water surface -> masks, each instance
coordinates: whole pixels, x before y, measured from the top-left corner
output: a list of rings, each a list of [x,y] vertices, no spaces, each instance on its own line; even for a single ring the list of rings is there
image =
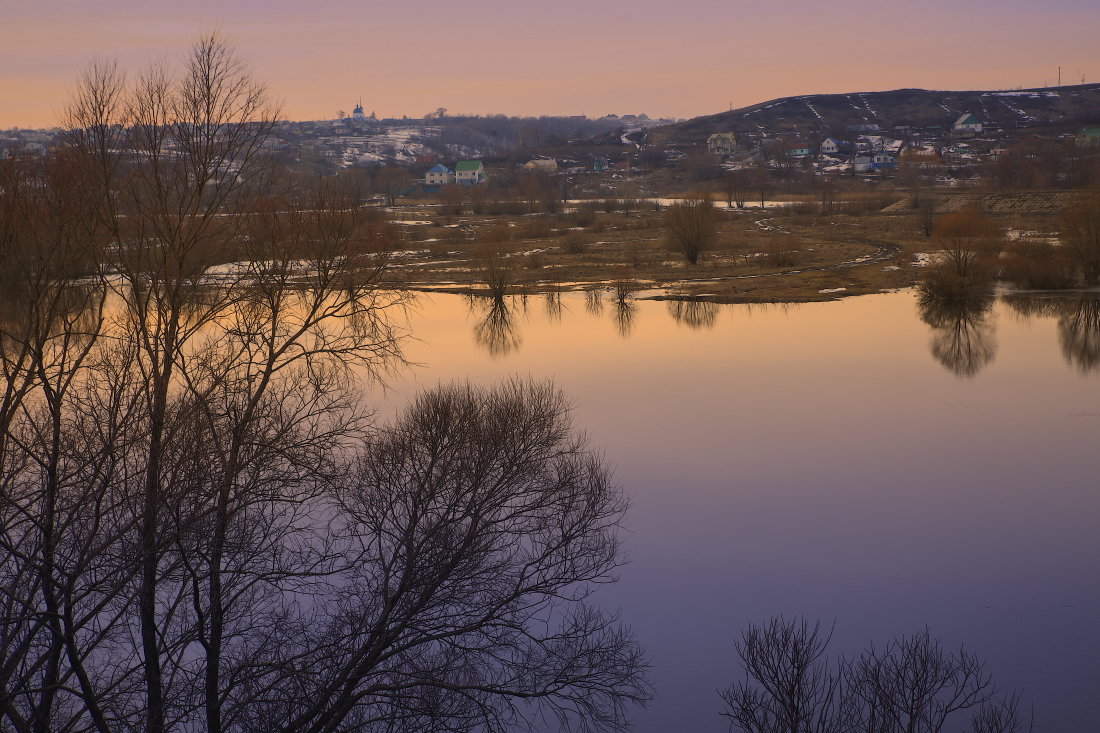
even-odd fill
[[[987,669],[1005,689],[1023,689],[1045,731],[1093,730],[1100,715],[1100,450],[1100,325],[1047,308],[1000,304],[973,322],[921,321],[914,294],[905,292],[783,308],[633,301],[620,308],[607,293],[599,302],[578,294],[517,300],[503,313],[452,295],[425,296],[413,316],[408,356],[419,364],[376,399],[389,412],[423,386],[455,379],[487,384],[512,374],[553,379],[574,400],[576,421],[604,451],[633,502],[626,521],[625,546],[630,558],[619,583],[600,592],[604,606],[620,609],[651,655],[658,699],[634,716],[636,731],[726,731],[717,690],[739,675],[732,644],[742,628],[776,614],[802,615],[836,624],[832,651],[845,654],[927,626],[950,647],[963,643],[987,660]]]

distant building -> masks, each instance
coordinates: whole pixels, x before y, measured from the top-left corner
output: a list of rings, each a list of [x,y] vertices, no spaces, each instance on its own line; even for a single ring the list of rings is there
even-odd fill
[[[458,184],[463,185],[474,185],[479,184],[487,180],[487,174],[481,161],[474,160],[472,161],[459,161],[455,167],[455,179]]]
[[[525,170],[532,171],[537,171],[550,174],[557,173],[559,168],[557,161],[553,159],[543,158],[537,158],[529,161],[522,166]]]
[[[1094,127],[1092,128],[1083,128],[1075,139],[1076,144],[1083,147],[1100,146],[1100,127]]]
[[[832,156],[837,156],[847,151],[850,146],[844,142],[828,136],[820,145],[819,149],[821,154]]]
[[[365,119],[364,110],[360,101],[353,110],[352,117],[355,120],[361,120]]]
[[[891,169],[895,167],[897,159],[894,154],[886,152],[880,152],[872,155],[871,170],[887,169]]]
[[[709,136],[707,140],[707,148],[712,153],[722,155],[728,155],[734,153],[738,146],[733,132],[716,133]]]
[[[447,185],[456,182],[456,173],[442,164],[437,164],[428,170],[425,175],[425,185],[430,187]]]
[[[983,124],[976,116],[970,113],[966,113],[959,117],[953,125],[953,130],[958,133],[971,133],[976,134],[982,132]]]

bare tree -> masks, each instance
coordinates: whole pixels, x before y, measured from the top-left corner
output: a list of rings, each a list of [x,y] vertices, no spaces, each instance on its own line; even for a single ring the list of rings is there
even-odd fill
[[[819,622],[811,625],[805,620],[789,620],[779,616],[761,625],[749,626],[735,646],[745,672],[745,679],[733,685],[721,694],[726,706],[725,716],[731,720],[731,724],[746,733],[811,733],[838,730],[833,711],[839,696],[839,677],[829,666],[825,653],[833,632],[823,632]]]
[[[713,246],[718,224],[718,214],[708,197],[696,196],[670,205],[665,212],[665,226],[671,248],[681,253],[687,262],[693,265],[697,264],[702,254]]]
[[[970,209],[943,216],[935,225],[932,236],[942,248],[947,259],[959,277],[968,277],[974,274],[977,267],[983,259],[997,253],[1004,237],[996,224],[976,210]]]
[[[1062,235],[1066,246],[1082,270],[1086,283],[1093,284],[1100,281],[1100,197],[1094,196],[1082,200],[1065,212]]]
[[[380,168],[376,173],[374,179],[374,189],[382,193],[388,206],[395,206],[398,199],[408,193],[413,183],[412,176],[405,169],[395,165],[388,165]]]
[[[498,730],[536,715],[554,715],[563,726],[575,719],[594,729],[621,729],[625,703],[648,699],[640,650],[612,618],[585,603],[595,585],[611,578],[620,556],[614,532],[626,503],[601,462],[571,427],[566,400],[548,384],[511,382],[487,391],[456,384],[422,394],[394,425],[371,438],[347,483],[337,492],[339,533],[349,562],[325,615],[305,614],[297,623],[274,630],[269,648],[285,677],[253,723],[254,728],[293,731],[369,729],[384,721],[396,721],[402,729],[468,730],[482,724]]]
[[[823,633],[818,623],[776,617],[764,624],[750,626],[736,646],[746,677],[720,694],[726,704],[724,714],[736,729],[750,733],[941,733],[969,713],[970,728],[976,733],[1009,733],[1021,730],[1020,694],[999,697],[980,659],[964,649],[947,653],[926,628],[910,637],[897,637],[882,647],[873,647],[854,659],[830,660],[825,656],[832,632]]]
[[[463,207],[466,197],[465,187],[457,184],[448,184],[442,188],[439,195],[445,209],[450,215],[457,216],[461,215],[463,211]]]
[[[722,189],[725,194],[727,202],[727,208],[733,208],[736,203],[737,209],[743,209],[745,206],[749,184],[749,173],[744,170],[732,170],[725,173],[722,178]]]
[[[395,241],[393,228],[335,182],[312,187],[280,177],[261,152],[274,118],[262,92],[222,40],[210,35],[199,42],[178,78],[157,67],[127,87],[113,65],[92,67],[73,105],[64,147],[44,173],[0,160],[0,296],[0,359],[5,377],[0,424],[0,717],[14,731],[198,729],[208,731],[382,729],[522,718],[527,699],[566,719],[578,714],[607,729],[621,726],[625,705],[648,697],[638,647],[612,618],[583,604],[594,585],[608,579],[618,562],[614,529],[623,501],[602,467],[571,429],[561,396],[545,385],[465,396],[466,403],[501,405],[470,434],[471,421],[439,424],[452,436],[439,446],[427,434],[409,447],[399,483],[369,484],[414,429],[377,430],[358,393],[362,375],[381,376],[400,360],[400,335],[389,314],[406,300],[379,288]],[[457,526],[448,520],[421,537],[415,559],[406,540],[441,517],[437,481],[424,482],[416,508],[406,504],[402,481],[449,462],[453,469],[494,456],[500,471],[488,485],[450,484],[451,496],[476,501],[460,508],[486,510],[454,549],[455,566],[432,554]],[[492,570],[510,569],[515,596],[494,596],[466,574],[505,536]],[[487,598],[462,619],[450,616],[456,597]],[[502,439],[476,449],[491,428],[517,431]],[[442,449],[439,462],[419,463],[425,445]],[[372,517],[383,490],[395,501]],[[530,564],[514,553],[529,546]],[[402,540],[389,532],[405,521]],[[370,528],[386,528],[365,544]]]
[[[994,690],[990,678],[978,657],[962,648],[955,652],[945,652],[940,642],[925,629],[909,637],[898,637],[880,648],[871,648],[852,663],[849,669],[848,691],[863,704],[858,730],[892,733],[941,733],[956,713],[980,708],[993,697]]]

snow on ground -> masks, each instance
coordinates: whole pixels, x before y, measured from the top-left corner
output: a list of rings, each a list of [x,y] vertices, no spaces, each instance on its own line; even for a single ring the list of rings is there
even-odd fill
[[[864,94],[858,94],[859,97],[867,111],[875,118],[879,117],[878,116],[875,110],[871,106],[866,98]]]
[[[1019,115],[1023,120],[1032,120],[1033,118],[1018,107],[1009,102],[1008,100],[1000,96],[999,100],[1003,105],[1011,111]]]
[[[805,104],[818,120],[824,122],[824,118],[818,112],[808,100],[803,99],[804,104]]]
[[[1000,92],[989,92],[982,96],[1013,97],[1025,97],[1038,99],[1044,97],[1060,97],[1059,93],[1055,91],[1004,91]]]
[[[822,294],[827,294],[841,292],[846,291],[846,287],[841,287],[837,288],[830,288],[817,291]]]

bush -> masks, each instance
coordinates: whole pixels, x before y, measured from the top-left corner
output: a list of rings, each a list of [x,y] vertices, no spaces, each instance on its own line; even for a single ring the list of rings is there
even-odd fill
[[[1075,287],[1079,283],[1078,269],[1075,263],[1063,248],[1040,242],[1021,242],[1000,261],[1003,278],[1022,288],[1033,289],[1063,289]]]
[[[669,238],[670,248],[681,253],[689,264],[696,265],[703,252],[711,248],[715,238],[719,215],[710,200],[702,196],[697,196],[669,206],[665,213],[665,225]]]
[[[586,233],[574,231],[567,234],[563,237],[561,246],[562,250],[568,254],[577,255],[581,255],[587,253],[591,244],[591,239]]]
[[[790,235],[786,235],[769,239],[764,248],[766,260],[775,267],[789,267],[797,264],[799,253],[797,240]]]

